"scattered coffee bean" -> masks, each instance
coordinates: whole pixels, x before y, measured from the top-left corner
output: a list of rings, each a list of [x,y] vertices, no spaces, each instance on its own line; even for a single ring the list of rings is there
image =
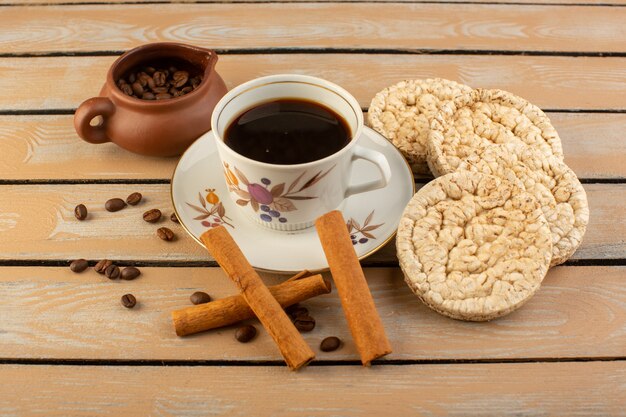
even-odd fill
[[[179,220],[176,214],[177,213],[172,213],[170,217],[170,220],[173,222],[178,224],[179,222]]]
[[[72,272],[78,273],[82,272],[88,268],[88,264],[87,260],[83,259],[79,259],[72,261],[70,264],[70,268]]]
[[[139,269],[135,267],[129,266],[131,267],[125,267],[122,271],[121,269],[120,278],[124,280],[133,280],[137,278],[141,273]]]
[[[136,303],[136,297],[131,294],[126,294],[121,297],[121,302],[123,306],[130,309],[131,308],[135,307]]]
[[[126,202],[130,205],[137,205],[142,199],[142,194],[138,192],[134,192],[127,197]]]
[[[334,351],[341,347],[342,343],[340,339],[336,337],[332,336],[333,337],[328,337],[322,340],[320,344],[320,350],[324,352],[329,352]]]
[[[151,223],[155,223],[160,219],[162,214],[160,210],[158,209],[153,209],[146,211],[143,215],[144,222],[145,221]]]
[[[113,264],[113,262],[107,259],[103,259],[96,263],[94,267],[94,269],[97,273],[101,274],[105,274],[106,269]]]
[[[316,323],[314,318],[310,316],[306,315],[302,315],[297,317],[296,317],[294,321],[294,325],[299,331],[303,332],[307,332],[312,331],[315,327]]]
[[[149,66],[145,66],[138,69],[132,70],[127,74],[126,78],[118,78],[117,83],[118,87],[126,94],[133,97],[148,100],[158,100],[169,99],[173,97],[179,97],[189,93],[198,87],[202,81],[202,76],[197,69],[181,70],[173,66],[169,66],[164,68],[157,68]],[[198,75],[190,76],[190,71]]]
[[[190,297],[190,301],[195,305],[203,304],[207,303],[211,301],[211,298],[207,293],[198,291],[199,292],[194,292]]]
[[[304,307],[300,306],[296,304],[296,305],[292,306],[286,310],[287,314],[293,319],[294,319],[300,316],[308,316],[308,309]]]
[[[162,228],[157,229],[157,236],[161,239],[167,241],[172,241],[174,238],[174,233],[169,228],[165,227],[160,227]]]
[[[81,221],[86,219],[88,215],[88,212],[86,207],[84,204],[80,204],[75,207],[74,212],[76,218]]]
[[[117,279],[120,277],[120,268],[116,265],[111,264],[113,265],[108,266],[105,271],[105,276],[110,279],[112,280]]]
[[[236,340],[242,343],[246,343],[252,340],[256,336],[257,332],[256,328],[252,325],[245,325],[237,328],[235,332],[235,336]]]
[[[126,202],[123,200],[119,198],[113,198],[108,200],[105,204],[105,209],[110,212],[116,212],[126,207]]]

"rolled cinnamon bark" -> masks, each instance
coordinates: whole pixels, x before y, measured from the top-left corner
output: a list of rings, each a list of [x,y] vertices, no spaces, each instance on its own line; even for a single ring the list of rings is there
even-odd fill
[[[178,310],[172,312],[172,319],[177,336],[186,336],[204,331],[229,325],[255,317],[254,313],[241,294],[239,294],[211,302]],[[283,308],[322,294],[331,293],[331,283],[319,274],[301,278],[293,277],[286,281],[275,286],[269,287],[270,292]]]
[[[371,361],[392,352],[390,344],[387,338],[380,318],[376,310],[374,302],[348,232],[345,221],[340,211],[332,211],[317,219],[315,225],[335,283],[349,327],[364,366],[369,366]]]
[[[201,240],[214,258],[240,290],[243,297],[266,330],[274,340],[290,369],[296,370],[310,362],[315,355],[284,311],[247,260],[224,226],[218,226],[207,231],[201,236]]]

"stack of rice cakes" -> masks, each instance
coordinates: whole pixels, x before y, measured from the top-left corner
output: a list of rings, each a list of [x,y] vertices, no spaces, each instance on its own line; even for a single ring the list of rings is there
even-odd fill
[[[437,178],[418,191],[406,207],[398,229],[397,242],[398,257],[408,285],[421,300],[439,313],[460,320],[482,321],[500,317],[520,307],[538,290],[549,268],[568,260],[580,244],[588,223],[589,211],[585,191],[575,174],[564,162],[560,138],[546,115],[536,106],[517,96],[501,90],[474,89],[448,80],[430,79],[401,82],[380,92],[372,101],[368,116],[370,125],[394,143],[410,161],[416,173],[424,173],[426,165]]]

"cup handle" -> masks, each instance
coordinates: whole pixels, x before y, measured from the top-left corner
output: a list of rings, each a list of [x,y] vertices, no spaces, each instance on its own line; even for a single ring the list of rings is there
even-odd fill
[[[94,144],[99,144],[111,141],[106,133],[106,126],[108,119],[115,111],[115,106],[109,98],[103,97],[93,97],[83,102],[76,111],[74,117],[74,126],[76,131],[81,138],[87,142]],[[90,124],[91,120],[100,115],[103,119],[102,123],[96,126]]]
[[[359,146],[355,146],[352,156],[352,162],[362,159],[372,163],[377,167],[381,175],[379,179],[370,181],[363,183],[349,186],[346,190],[344,198],[346,198],[352,195],[374,190],[385,187],[389,182],[391,178],[391,171],[389,163],[383,154],[379,152]]]

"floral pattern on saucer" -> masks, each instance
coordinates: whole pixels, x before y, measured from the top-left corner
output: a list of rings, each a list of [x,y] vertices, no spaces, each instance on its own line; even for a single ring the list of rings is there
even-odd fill
[[[202,214],[192,219],[200,221],[203,226],[210,228],[216,227],[222,225],[226,225],[235,228],[229,221],[233,220],[226,215],[224,206],[215,192],[215,189],[206,189],[207,194],[204,198],[201,192],[198,193],[199,200],[201,207],[187,202],[185,203],[194,210]]]
[[[349,219],[346,224],[353,245],[361,244],[365,244],[371,239],[377,239],[371,232],[377,229],[385,224],[384,222],[379,224],[370,224],[373,219],[374,214],[375,210],[373,210],[367,217],[364,221],[362,226],[353,218]],[[360,234],[363,237],[359,237]]]
[[[224,175],[230,192],[237,195],[236,204],[243,206],[250,204],[251,208],[257,213],[261,211],[259,215],[260,219],[266,222],[270,222],[275,219],[284,224],[289,221],[283,214],[297,210],[294,201],[314,199],[318,196],[297,195],[316,184],[326,176],[335,166],[324,172],[320,171],[299,185],[301,181],[306,175],[307,171],[302,172],[287,188],[285,182],[272,185],[272,181],[267,178],[262,178],[257,182],[252,182],[236,167],[224,162]]]

